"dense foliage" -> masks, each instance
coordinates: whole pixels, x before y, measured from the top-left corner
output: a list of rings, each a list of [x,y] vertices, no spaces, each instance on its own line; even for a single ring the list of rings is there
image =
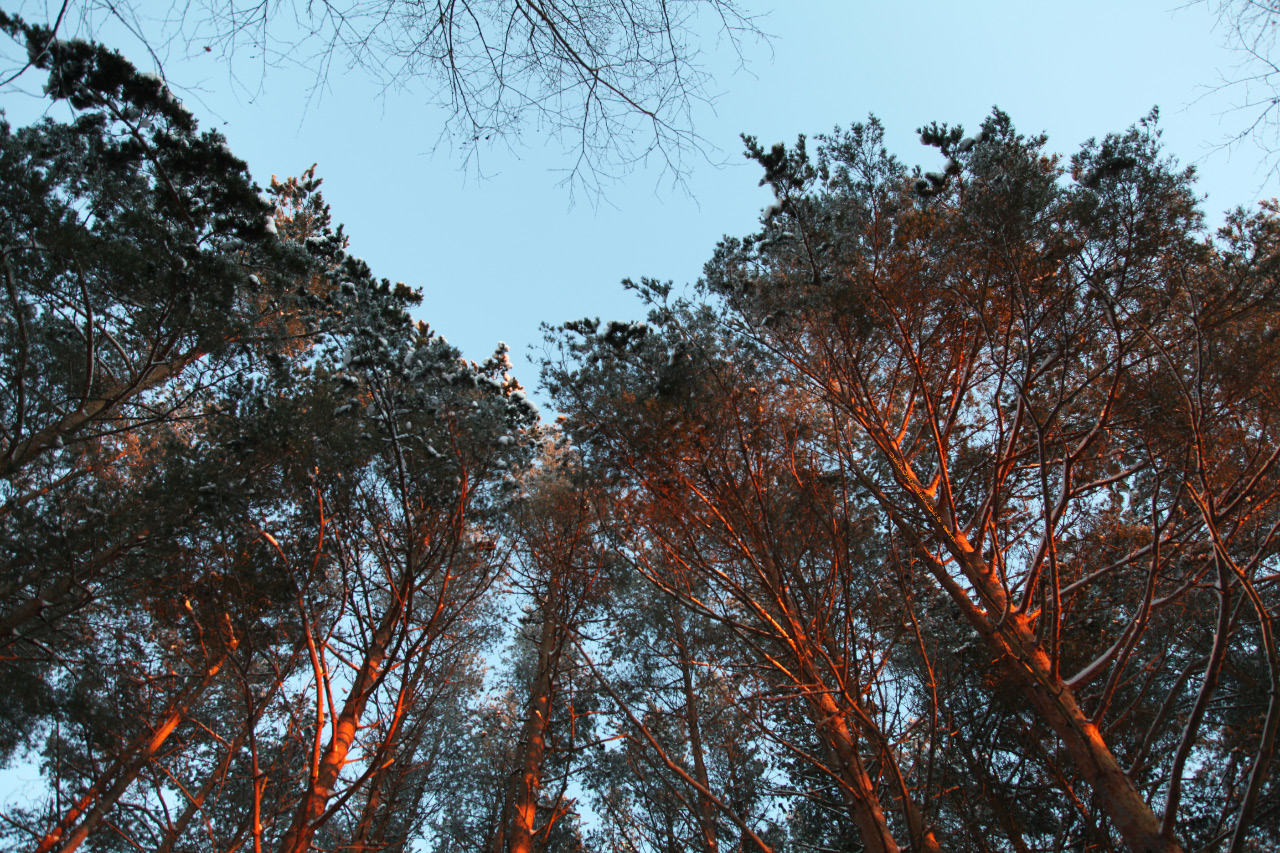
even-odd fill
[[[474,363],[409,314],[418,294],[375,277],[333,224],[313,170],[259,193],[241,163],[154,80],[106,49],[2,18],[76,118],[0,130],[0,240],[6,289],[0,320],[0,756],[11,766],[38,766],[43,784],[0,814],[5,845],[15,849],[575,851],[1270,850],[1280,844],[1280,795],[1273,770],[1280,706],[1275,614],[1280,516],[1280,220],[1274,207],[1232,213],[1216,235],[1205,230],[1191,179],[1161,152],[1154,116],[1063,161],[996,111],[973,137],[942,125],[921,132],[944,160],[937,172],[910,171],[887,153],[876,121],[791,147],[746,144],[776,195],[756,235],[725,239],[685,296],[653,280],[630,285],[651,307],[646,324],[580,320],[549,329],[544,381],[563,417],[549,426],[511,375],[505,347]]]

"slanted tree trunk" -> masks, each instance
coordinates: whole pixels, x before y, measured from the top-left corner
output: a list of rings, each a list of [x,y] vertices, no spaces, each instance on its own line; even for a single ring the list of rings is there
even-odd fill
[[[252,727],[256,725],[259,715],[255,714],[245,727],[236,736],[229,745],[216,771],[209,773],[177,818],[167,829],[161,843],[156,849],[157,853],[172,853],[175,845],[182,837],[194,816],[200,811],[213,788],[224,781],[228,769],[245,742]]]
[[[368,793],[350,840],[342,849],[353,851],[380,850],[388,821],[397,806],[397,795],[402,793],[407,764],[413,764],[413,756],[422,738],[421,722],[406,727],[406,720],[420,703],[425,679],[430,673],[425,661],[420,658],[416,665],[401,681],[394,710],[388,718],[381,721],[381,740],[372,758],[372,764],[366,783]],[[423,711],[419,706],[415,711],[419,716]]]
[[[90,399],[85,399],[77,410],[65,415],[58,421],[24,438],[18,436],[0,451],[0,476],[8,476],[20,470],[55,444],[57,440],[70,437],[93,421],[104,418],[120,405],[173,379],[205,354],[200,349],[177,355],[162,350],[159,357],[168,357],[169,361],[152,360],[128,381],[118,383]]]
[[[996,657],[999,666],[1063,742],[1077,770],[1097,794],[1097,802],[1134,853],[1182,853],[1180,844],[1162,829],[1161,822],[1119,764],[1095,723],[1084,713],[1038,639],[1032,619],[1009,600],[995,569],[984,561],[961,531],[948,528],[904,461],[897,459],[894,469],[932,523],[934,533],[940,537],[982,602],[976,605],[950,575],[946,566],[929,556],[926,561],[938,581]],[[900,512],[893,513],[897,526],[910,540],[920,542],[919,534],[911,525],[902,523]],[[920,547],[919,554],[929,555],[928,548]]]
[[[831,769],[842,780],[841,793],[866,849],[872,853],[898,853],[900,848],[892,836],[877,793],[858,750],[858,739],[848,720],[849,710],[837,702],[817,666],[813,644],[794,612],[788,612],[790,643],[817,735],[827,750],[834,765]],[[924,849],[937,851],[936,842]]]
[[[162,721],[155,729],[136,738],[68,811],[55,827],[51,828],[36,846],[33,853],[49,853],[55,849],[60,853],[73,853],[98,826],[106,815],[157,753],[191,708],[215,679],[229,655],[236,648],[233,637],[222,656],[203,673],[198,682],[192,685],[171,704]]]
[[[41,618],[47,608],[69,602],[73,607],[90,596],[84,585],[110,564],[124,555],[131,548],[146,538],[148,532],[144,529],[105,550],[90,557],[81,566],[68,569],[54,580],[46,584],[31,598],[0,616],[0,644],[20,633],[24,626],[33,621]],[[0,599],[11,599],[18,591],[11,589],[0,590]]]

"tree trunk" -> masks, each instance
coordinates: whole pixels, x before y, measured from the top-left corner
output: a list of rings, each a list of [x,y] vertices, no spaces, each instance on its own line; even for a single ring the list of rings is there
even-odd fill
[[[877,794],[857,749],[856,741],[848,726],[844,712],[824,688],[817,686],[809,689],[809,709],[819,737],[835,766],[833,770],[843,783],[841,792],[852,819],[862,838],[865,849],[871,853],[897,853],[900,849],[889,831],[886,819]]]
[[[502,811],[502,820],[491,846],[492,853],[532,853],[536,832],[537,805],[540,792],[554,686],[553,679],[560,651],[560,628],[550,614],[544,613],[540,632],[536,673],[526,705],[526,717],[519,740],[518,760]]]
[[[394,605],[389,608],[375,632],[371,643],[341,710],[333,723],[333,732],[321,759],[318,773],[301,800],[293,822],[281,842],[280,853],[306,853],[334,792],[334,787],[342,770],[346,765],[369,698],[379,682],[393,632],[402,615],[402,607]]]
[[[689,653],[681,614],[677,608],[672,608],[671,617],[676,639],[685,697],[685,707],[686,723],[689,729],[690,747],[694,763],[695,777],[704,789],[711,789],[705,763],[697,701],[692,678]],[[697,819],[705,853],[718,853],[718,838],[715,807],[710,798],[700,791],[696,791],[697,799]]]
[[[1036,710],[1062,740],[1075,767],[1094,790],[1100,805],[1133,853],[1183,853],[1176,840],[1162,832],[1161,823],[1112,754],[1098,728],[1082,710],[1038,639],[1032,617],[1019,611],[1006,593],[998,571],[986,562],[959,529],[948,523],[897,447],[896,441],[855,406],[851,412],[885,456],[898,484],[910,497],[911,508],[927,520],[919,526],[904,518],[903,508],[879,488],[872,490],[897,529],[916,546],[916,550],[945,591],[995,655],[1000,666]],[[980,605],[970,600],[969,594],[925,543],[923,529],[935,535],[955,561],[971,589],[979,596]]]
[[[0,477],[6,477],[20,470],[33,459],[55,444],[56,439],[73,435],[93,420],[105,417],[114,407],[146,391],[159,386],[179,374],[205,353],[196,351],[173,357],[170,361],[151,363],[130,381],[119,383],[101,396],[84,401],[78,410],[64,416],[57,422],[24,439],[16,437],[0,455]]]
[[[216,773],[210,773],[174,823],[168,828],[161,843],[156,849],[156,853],[172,853],[175,844],[181,838],[194,816],[202,807],[209,794],[216,785],[225,778],[226,772],[248,736],[248,729],[257,723],[256,715],[246,728],[239,733],[229,746],[223,759]]]
[[[924,494],[916,495],[934,521],[934,526],[984,605],[975,605],[949,575],[946,566],[930,558],[930,568],[995,656],[999,664],[1065,745],[1073,763],[1097,795],[1097,801],[1133,853],[1181,853],[1181,847],[1173,837],[1162,832],[1161,822],[1113,756],[1098,728],[1080,708],[1065,681],[1054,670],[1048,656],[1037,639],[1032,618],[1017,611],[1005,593],[997,574],[976,552],[962,532],[947,529]],[[903,525],[895,512],[895,520],[913,541],[919,541],[918,534]]]
[[[0,642],[19,634],[20,629],[27,623],[39,618],[48,607],[62,602],[74,588],[79,589],[82,596],[87,597],[89,593],[80,588],[100,571],[146,537],[147,531],[143,530],[88,560],[88,566],[78,572],[73,568],[41,588],[34,597],[22,603],[0,617]]]
[[[797,671],[803,680],[810,713],[819,736],[835,766],[834,770],[843,782],[842,797],[869,853],[897,853],[900,849],[890,832],[878,795],[859,752],[856,732],[849,725],[850,709],[838,702],[815,662],[821,652],[787,595],[779,597],[784,603],[790,635],[787,639],[796,658]],[[939,848],[933,833],[920,826],[911,826],[912,839],[926,853],[938,853]],[[915,813],[914,805],[908,802],[903,807],[908,816]],[[778,589],[785,589],[785,585],[778,583]]]
[[[42,838],[32,853],[48,853],[56,848],[59,853],[73,853],[96,827],[163,745],[194,703],[214,680],[230,652],[234,650],[234,639],[219,660],[208,668],[197,684],[193,685],[172,704],[163,721],[155,730],[136,739],[63,817],[61,821]]]
[[[369,848],[369,840],[374,819],[382,800],[382,789],[383,781],[390,763],[379,768],[369,780],[369,794],[361,813],[355,832],[347,849],[356,853],[361,853]]]

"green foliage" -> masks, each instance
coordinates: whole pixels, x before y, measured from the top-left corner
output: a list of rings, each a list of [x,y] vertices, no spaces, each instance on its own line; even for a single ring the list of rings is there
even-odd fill
[[[821,637],[832,682],[811,681],[787,702],[776,683],[752,725],[785,755],[764,772],[801,794],[789,821],[797,845],[841,846],[849,825],[828,822],[851,805],[837,794],[840,762],[822,753],[836,742],[806,719],[800,695],[853,683],[863,699],[847,701],[864,755],[878,767],[877,795],[894,836],[913,831],[897,771],[943,846],[1022,849],[1079,843],[1106,849],[1137,841],[1118,826],[1130,818],[1096,789],[1091,802],[1075,793],[1101,779],[1064,744],[1063,726],[1018,681],[1003,640],[1017,618],[1064,692],[1099,729],[1099,738],[1158,818],[1169,796],[1184,798],[1157,836],[1190,849],[1275,836],[1267,806],[1278,709],[1275,690],[1250,694],[1229,672],[1245,666],[1256,684],[1275,683],[1274,598],[1263,567],[1275,561],[1274,209],[1234,213],[1218,236],[1206,235],[1190,171],[1162,153],[1155,112],[1129,130],[1086,145],[1066,166],[997,110],[974,136],[938,123],[921,129],[921,139],[947,159],[939,172],[911,174],[887,152],[876,120],[793,147],[745,143],[778,197],[755,234],[720,243],[691,301],[641,287],[655,306],[642,339],[589,323],[566,324],[551,336],[562,356],[544,371],[574,441],[614,490],[619,539],[660,588],[739,635],[718,660],[794,677],[804,634]],[[805,628],[780,632],[751,620],[754,607],[781,626],[794,605]],[[808,601],[837,603],[848,595],[848,611],[821,618]],[[847,560],[849,567],[831,588],[821,582]]]
[[[690,293],[651,279],[625,282],[650,308],[646,323],[580,320],[549,328],[543,379],[564,419],[549,427],[514,376],[505,344],[475,363],[409,314],[422,296],[347,254],[313,168],[260,192],[217,133],[204,133],[164,86],[97,44],[59,41],[7,14],[0,17],[77,118],[0,131],[0,240],[6,289],[0,319],[0,759],[39,764],[48,799],[4,814],[7,843],[39,849],[367,849],[504,850],[525,832],[537,850],[885,849],[974,850],[1262,849],[1279,837],[1273,762],[1279,722],[1274,575],[1280,532],[1277,207],[1233,212],[1217,235],[1206,234],[1190,171],[1163,154],[1155,114],[1062,160],[996,110],[974,135],[940,123],[919,130],[940,169],[910,170],[889,153],[875,119],[792,146],[743,141],[776,196],[755,234],[722,240]]]

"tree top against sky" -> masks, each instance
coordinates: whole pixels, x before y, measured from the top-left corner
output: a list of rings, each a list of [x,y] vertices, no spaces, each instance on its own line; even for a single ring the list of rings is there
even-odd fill
[[[912,129],[936,120],[974,125],[997,104],[1026,129],[1046,132],[1059,151],[1137,120],[1158,103],[1169,149],[1197,167],[1207,217],[1274,193],[1254,151],[1213,152],[1233,120],[1218,98],[1195,99],[1236,57],[1221,46],[1209,7],[1150,0],[1121,6],[1094,0],[1063,7],[1002,1],[965,8],[929,0],[890,5],[819,2],[794,5],[757,21],[770,35],[768,47],[742,40],[750,65],[739,74],[740,56],[725,45],[709,3],[689,36],[722,93],[713,106],[694,101],[691,118],[719,168],[699,167],[693,151],[683,192],[671,193],[670,171],[654,156],[601,196],[582,191],[577,197],[606,203],[572,206],[572,195],[553,187],[576,163],[545,127],[532,120],[518,144],[510,137],[464,143],[461,131],[441,137],[447,111],[430,107],[417,89],[376,86],[364,72],[349,73],[342,59],[319,88],[306,49],[294,51],[277,67],[242,34],[228,63],[214,41],[155,41],[152,57],[100,3],[99,18],[86,22],[73,0],[59,32],[67,39],[97,37],[146,70],[159,72],[206,126],[219,128],[262,186],[317,164],[327,197],[352,233],[352,249],[386,275],[424,289],[422,317],[447,333],[470,358],[484,358],[499,336],[510,342],[518,376],[536,376],[537,322],[584,315],[639,316],[630,296],[612,285],[625,275],[692,282],[719,236],[750,231],[773,196],[739,154],[741,132],[757,136],[764,145],[877,115],[884,123],[888,147],[909,163],[936,170],[942,160],[921,147]],[[39,93],[44,76],[27,73],[16,82],[25,88],[0,97],[11,122],[23,124],[50,109]],[[58,18],[62,0],[10,0],[5,9],[46,24]],[[164,29],[170,3],[134,4],[143,23]],[[299,27],[290,6],[280,3],[275,13],[281,39]],[[919,49],[912,34],[925,19],[932,31],[948,34]],[[25,48],[8,47],[9,58],[26,61]],[[739,2],[748,15],[766,6]],[[193,16],[209,5],[192,3]]]

